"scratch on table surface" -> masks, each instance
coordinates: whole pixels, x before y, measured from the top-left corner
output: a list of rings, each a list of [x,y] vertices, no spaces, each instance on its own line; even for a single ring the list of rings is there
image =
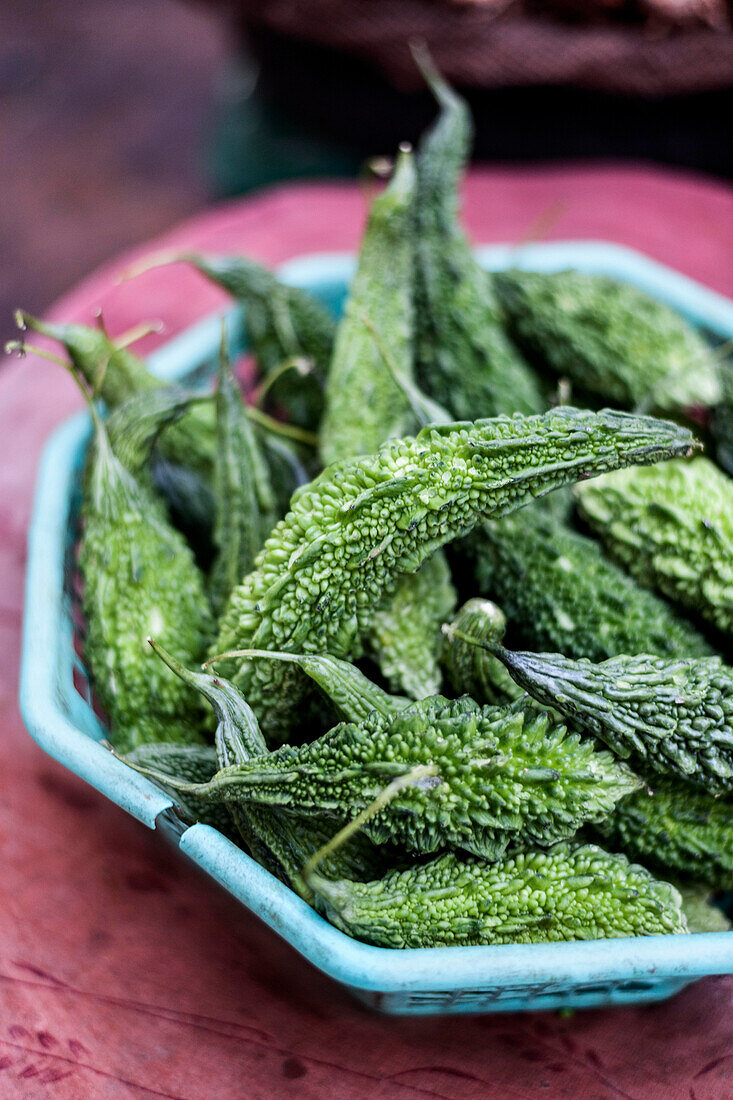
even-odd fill
[[[335,1070],[350,1076],[377,1083],[387,1079],[384,1075],[356,1069],[328,1059],[279,1046],[273,1037],[248,1025],[192,1013],[183,1012],[164,1006],[155,1006],[133,1000],[78,989],[27,963],[14,963],[20,968],[44,977],[47,982],[35,982],[0,972],[0,981],[46,989],[50,992],[70,994],[88,1000],[109,1004],[173,1023],[181,1024],[228,1039],[258,1047],[264,1047],[267,1051],[286,1058],[296,1055],[303,1061],[319,1067]],[[395,1080],[393,1084],[416,1095],[449,1099],[445,1094]],[[218,1023],[232,1031],[210,1026]],[[168,1096],[168,1094],[147,1090],[155,1095]],[[172,1097],[171,1100],[186,1100],[186,1097]],[[91,1071],[105,1073],[89,1065]],[[235,1034],[242,1031],[254,1034]],[[83,1065],[77,1061],[72,1064]]]

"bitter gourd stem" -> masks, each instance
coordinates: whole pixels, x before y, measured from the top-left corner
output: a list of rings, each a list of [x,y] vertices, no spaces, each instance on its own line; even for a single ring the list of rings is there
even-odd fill
[[[288,438],[315,449],[318,445],[318,438],[316,434],[294,424],[279,421],[270,416],[254,405],[248,405],[245,412],[253,421],[274,434]]]
[[[372,818],[390,803],[400,791],[424,778],[437,776],[439,771],[438,764],[415,766],[403,775],[399,776],[384,788],[372,803],[340,830],[324,846],[311,856],[302,869],[301,876],[308,886],[316,892],[317,888],[314,884],[314,870],[322,861],[341,847]]]

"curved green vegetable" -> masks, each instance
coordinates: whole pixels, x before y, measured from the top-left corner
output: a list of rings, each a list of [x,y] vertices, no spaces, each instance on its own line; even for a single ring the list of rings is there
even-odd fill
[[[700,457],[691,462],[666,463],[653,471],[636,471],[632,474],[616,473],[593,486],[578,487],[578,500],[581,511],[608,549],[640,583],[653,588],[699,614],[724,632],[733,633],[733,481],[706,458]]]
[[[492,643],[502,641],[506,628],[506,618],[502,610],[488,599],[472,598],[461,607],[454,620],[443,628],[444,640],[442,652],[442,660],[454,690],[471,695],[477,702],[485,704],[502,705],[524,696],[525,692],[517,685],[499,660],[478,643]]]
[[[353,656],[384,594],[393,588],[400,573],[415,571],[438,547],[466,533],[483,518],[512,511],[533,498],[571,481],[634,462],[646,463],[689,451],[696,445],[689,431],[671,423],[606,410],[600,413],[561,407],[542,416],[505,418],[424,429],[417,437],[385,444],[377,454],[334,465],[293,496],[291,512],[277,525],[258,558],[255,570],[234,591],[220,628],[216,652],[252,648],[328,653],[341,657]],[[285,665],[241,663],[231,674],[257,714],[266,737],[282,741],[287,737],[304,693],[304,680]]]
[[[494,275],[494,284],[508,319],[512,335],[528,356],[604,400],[629,408],[640,405],[669,411],[695,405],[714,406],[721,396],[717,365],[712,350],[678,313],[633,286],[608,277],[571,271],[536,273],[513,269]]]
[[[218,550],[210,578],[210,593],[215,611],[221,613],[235,585],[251,570],[257,554],[278,518],[275,500],[267,468],[252,424],[245,411],[240,390],[232,371],[223,334],[219,368],[219,381],[216,398],[217,453],[215,471],[216,520],[213,537]]]
[[[296,749],[286,745],[271,754],[221,771],[208,785],[191,791],[200,797],[291,812],[302,817],[330,815],[350,819],[367,809],[390,781],[420,769],[422,779],[404,788],[363,829],[376,844],[393,843],[408,851],[430,853],[446,846],[461,848],[489,859],[499,858],[510,845],[547,845],[573,834],[583,823],[606,817],[617,800],[639,786],[639,780],[605,751],[597,751],[592,741],[583,742],[533,708],[482,708],[467,697],[452,702],[438,696],[412,705],[387,718],[374,711],[358,723],[343,723],[319,739]]]
[[[344,824],[342,819],[330,813],[304,821],[297,815],[279,811],[273,812],[268,806],[246,805],[229,802],[226,807],[208,798],[198,798],[190,788],[199,781],[180,770],[177,774],[156,759],[146,759],[138,754],[131,754],[126,761],[156,778],[167,789],[173,789],[176,797],[197,808],[200,817],[202,807],[228,809],[242,839],[255,859],[288,885],[310,904],[314,895],[300,873],[307,860],[323,847]],[[217,772],[216,763],[222,769],[245,765],[254,758],[267,758],[267,749],[255,715],[235,686],[216,675],[189,671],[157,644],[151,643],[163,662],[192,688],[201,693],[212,707],[217,718],[214,766],[206,779]],[[383,871],[395,862],[391,852],[380,851],[362,834],[358,834],[323,863],[329,875],[368,878]],[[169,784],[160,772],[169,772]]]
[[[675,883],[682,899],[682,906],[690,933],[726,932],[731,930],[731,922],[723,911],[713,901],[709,887],[704,884],[694,883],[688,885]]]
[[[122,752],[148,741],[194,741],[200,739],[201,711],[195,694],[187,690],[152,654],[145,639],[152,634],[178,649],[190,663],[200,660],[213,627],[202,578],[182,536],[169,524],[157,499],[124,468],[112,451],[105,427],[95,414],[95,436],[89,459],[82,509],[84,523],[79,559],[84,581],[83,605],[88,626],[85,653],[95,688],[111,722],[111,741]]]
[[[528,851],[495,863],[448,853],[428,863],[388,872],[381,880],[363,883],[332,881],[314,873],[309,877],[319,908],[330,921],[350,936],[382,947],[403,948],[583,940],[687,932],[679,892],[668,883],[656,881],[644,868],[592,845],[559,844],[547,851]]]
[[[413,245],[412,218],[415,178],[412,154],[409,147],[400,151],[391,183],[372,203],[354,278],[339,326],[325,390],[325,409],[320,428],[320,452],[324,465],[356,455],[372,453],[387,439],[405,435],[415,427],[412,409],[392,373],[413,377]]]
[[[623,569],[605,557],[597,542],[555,521],[547,512],[532,505],[512,515],[484,524],[455,549],[472,566],[475,590],[498,603],[508,618],[510,638],[514,646],[600,661],[625,653],[646,653],[662,656],[696,657],[710,654],[714,651],[690,623],[678,616],[667,602],[637,584]]]
[[[609,845],[620,848],[630,856],[670,874],[679,875],[706,882],[712,889],[733,889],[733,804],[728,800],[716,798],[682,781],[656,777],[653,790],[640,790],[621,800],[612,814],[595,828]]]
[[[323,388],[334,345],[336,321],[315,297],[305,290],[284,284],[268,269],[248,258],[237,256],[212,256],[187,252],[165,257],[168,262],[185,261],[244,305],[244,329],[247,342],[265,376],[271,376],[288,360],[305,359],[311,368],[307,375],[291,370],[283,373],[273,382],[268,392],[270,401],[286,410],[290,421],[311,430],[317,429],[323,411]]]
[[[439,551],[424,563],[417,573],[404,575],[399,578],[395,589],[373,615],[367,645],[392,690],[403,691],[413,699],[421,699],[439,692],[441,684],[439,657],[441,642],[440,626],[454,610],[457,596],[452,583],[450,570],[444,554]]]
[[[491,643],[491,650],[504,664],[516,683],[542,704],[555,708],[580,731],[589,731],[610,747],[616,755],[642,762],[644,767],[660,773],[678,775],[716,794],[733,791],[733,671],[717,657],[672,660],[644,655],[615,657],[597,664],[584,659],[574,660],[561,655],[510,651]]]
[[[189,823],[202,822],[233,838],[232,820],[228,807],[198,799],[194,796],[183,796],[172,787],[165,787],[164,776],[191,783],[206,783],[215,775],[219,768],[216,750],[213,745],[197,744],[179,744],[171,742],[149,742],[136,747],[125,758],[128,763],[148,770],[152,769],[161,773],[161,783],[175,800],[177,812]]]
[[[131,398],[164,388],[168,385],[150,372],[142,360],[125,346],[121,346],[108,336],[105,330],[76,324],[59,324],[40,321],[26,313],[21,313],[18,318],[22,326],[47,336],[62,344],[76,370],[96,395],[112,410]],[[215,436],[214,409],[211,402],[193,404],[185,417],[173,424],[160,440],[161,451],[170,461],[198,472],[207,481],[211,480],[215,451]]]
[[[546,407],[534,375],[505,335],[489,277],[477,262],[458,221],[458,186],[467,162],[472,135],[472,125],[467,105],[436,72],[429,58],[422,53],[416,58],[441,110],[437,120],[422,140],[419,148],[417,200],[415,208],[416,242],[415,284],[417,329],[418,378],[424,390],[448,409],[457,420],[519,412],[530,415]]]
[[[183,517],[190,526],[192,514],[199,514],[205,521],[205,531],[196,534],[207,534],[214,525],[216,511],[212,485],[217,451],[215,405],[210,401],[193,401],[184,416],[169,425],[157,441],[159,456],[165,463],[163,469],[156,462],[153,473],[162,475],[158,478],[161,489],[173,489],[172,503],[177,517]],[[80,325],[46,323],[24,313],[18,313],[19,324],[50,337],[63,345],[74,367],[111,410],[132,398],[138,398],[143,408],[145,396],[172,388],[148,370],[144,363],[125,346],[119,346],[103,330]],[[262,429],[261,440],[281,516],[285,512],[293,490],[309,479],[293,449],[273,434],[274,425],[270,421],[270,429]]]

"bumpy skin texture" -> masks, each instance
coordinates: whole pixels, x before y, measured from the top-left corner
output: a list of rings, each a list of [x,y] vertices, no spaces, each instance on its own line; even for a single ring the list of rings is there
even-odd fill
[[[731,922],[722,910],[713,903],[709,887],[704,884],[679,884],[675,883],[682,899],[682,906],[690,933],[721,932],[731,931]]]
[[[570,657],[601,661],[623,653],[646,653],[662,656],[702,656],[713,653],[711,647],[689,623],[679,617],[666,601],[640,586],[604,554],[597,542],[557,522],[534,504],[508,517],[483,525],[456,549],[473,567],[474,588],[483,595],[497,601],[507,616],[512,644],[540,651],[561,652]]]
[[[494,275],[494,282],[502,305],[508,316],[511,334],[529,356],[569,379],[586,391],[626,408],[645,403],[645,407],[671,410],[691,405],[713,406],[719,399],[720,391],[717,368],[711,349],[677,313],[634,287],[604,276],[565,271],[554,273],[533,273],[514,269]]]
[[[182,800],[200,813],[202,806],[225,811],[254,858],[311,904],[315,897],[300,874],[306,860],[324,846],[345,822],[332,814],[304,821],[299,817],[268,806],[223,804],[197,798],[196,792],[188,789],[185,780],[198,781],[184,770],[175,771],[153,760],[153,766],[174,776],[176,781],[165,784],[165,777],[157,777],[167,790],[172,788],[177,800]],[[210,673],[190,671],[163,651],[160,656],[184,682],[204,696],[214,710],[217,720],[214,766],[203,782],[220,768],[230,768],[267,755],[266,747],[258,722],[244,698],[234,685]],[[381,875],[386,867],[395,866],[392,852],[379,850],[362,834],[358,834],[326,860],[324,866],[329,875],[359,879]],[[128,760],[143,762],[133,754]],[[338,673],[333,679],[340,683]]]
[[[478,703],[500,705],[521,698],[525,693],[515,682],[500,661],[488,651],[463,639],[460,635],[465,635],[483,643],[496,643],[502,641],[506,628],[506,618],[502,610],[490,600],[474,598],[464,604],[450,625],[445,627],[442,660],[452,686],[457,692],[470,694]]]
[[[619,756],[640,762],[646,770],[681,776],[716,795],[733,791],[733,672],[718,657],[671,660],[644,655],[615,657],[598,664],[585,660],[573,660],[558,654],[510,652],[500,647],[495,651],[517,683],[542,704],[556,708],[576,729],[593,733]]]
[[[489,277],[478,264],[458,221],[458,186],[468,158],[472,134],[471,118],[465,102],[424,62],[424,73],[440,106],[440,116],[421,142],[418,159],[418,188],[415,214],[416,236],[415,286],[418,345],[418,380],[425,391],[458,418],[473,418],[520,412],[529,415],[546,407],[534,375],[505,335]]]
[[[200,739],[201,715],[195,694],[185,688],[151,651],[146,640],[150,634],[182,655],[191,664],[201,659],[213,626],[201,575],[182,536],[168,524],[159,502],[126,471],[113,454],[102,424],[97,427],[88,469],[82,511],[84,526],[78,562],[84,578],[83,604],[88,626],[85,653],[96,691],[110,719],[112,743],[122,752],[148,741],[193,741]]]
[[[578,498],[581,511],[609,551],[641,583],[657,590],[707,619],[724,632],[733,633],[733,481],[704,457],[690,462],[665,463],[655,471],[635,471],[632,475],[616,474],[593,486],[579,487]]]
[[[288,745],[265,757],[221,771],[201,795],[247,805],[280,808],[302,816],[330,814],[350,819],[365,810],[389,783],[423,765],[434,769],[404,788],[363,829],[377,844],[391,842],[407,850],[425,853],[450,845],[493,860],[503,854],[509,845],[549,844],[572,835],[584,822],[603,819],[618,799],[639,786],[639,780],[605,751],[598,751],[592,741],[583,742],[533,708],[482,708],[467,697],[452,702],[438,696],[412,705],[387,719],[373,712],[360,723],[342,723],[319,740],[294,749]]]
[[[215,652],[246,648],[283,649],[298,652],[327,652],[339,657],[353,656],[385,593],[392,590],[399,574],[416,570],[440,545],[468,533],[481,519],[515,510],[533,498],[569,482],[633,462],[649,462],[688,451],[695,445],[690,433],[677,425],[607,410],[601,413],[562,408],[541,416],[504,418],[427,428],[415,438],[386,443],[377,454],[335,464],[293,496],[291,511],[275,528],[257,560],[255,569],[233,593],[221,624]],[[255,711],[268,739],[286,739],[304,692],[303,680],[286,666],[243,663],[232,674]]]
[[[395,590],[374,614],[369,635],[368,648],[379,664],[382,673],[393,691],[402,691],[416,700],[438,693],[441,685],[439,658],[441,643],[440,626],[455,608],[457,598],[445,554],[438,550],[415,574],[406,574],[399,578]]]
[[[245,412],[239,387],[233,375],[227,355],[222,351],[216,400],[217,448],[215,475],[216,518],[213,538],[218,550],[210,578],[210,594],[215,612],[221,613],[234,587],[251,570],[256,557],[277,519],[276,504],[267,468],[252,424]]]
[[[687,932],[679,894],[670,884],[656,881],[644,868],[629,863],[623,855],[610,855],[594,845],[559,844],[548,851],[528,851],[494,864],[449,853],[423,865],[389,873],[378,883],[329,882],[313,875],[318,907],[338,928],[355,938],[384,947],[401,948],[584,940]]]
[[[612,814],[602,823],[594,826],[608,847],[622,849],[630,856],[664,872],[704,881],[713,889],[733,889],[733,804],[728,800],[718,799],[681,781],[658,777],[653,780],[653,790],[640,790],[621,800]]]
[[[412,211],[415,181],[412,153],[402,150],[390,185],[373,201],[360,251],[357,268],[339,325],[325,391],[325,410],[320,429],[320,453],[324,465],[356,455],[373,453],[385,440],[407,434],[415,425],[412,411],[392,372],[411,379],[413,374],[413,332],[414,328]]]
[[[287,371],[273,383],[269,395],[271,403],[286,410],[291,421],[312,430],[317,428],[323,409],[323,389],[335,338],[336,322],[316,298],[304,290],[281,283],[268,269],[245,257],[233,256],[215,257],[186,252],[177,258],[187,261],[205,276],[231,294],[244,305],[244,323],[247,342],[264,374],[268,375],[288,360],[304,358],[312,368],[305,377],[294,371]]]

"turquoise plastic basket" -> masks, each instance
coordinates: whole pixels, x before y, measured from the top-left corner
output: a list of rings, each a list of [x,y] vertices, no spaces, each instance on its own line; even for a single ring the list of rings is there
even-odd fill
[[[91,426],[86,413],[66,421],[47,442],[39,473],[29,544],[20,698],[21,708],[29,732],[49,754],[151,828],[162,830],[177,847],[310,961],[368,1005],[385,1012],[419,1014],[575,1008],[662,1000],[698,977],[733,972],[733,935],[726,933],[663,936],[542,945],[392,950],[373,947],[353,940],[328,924],[297,896],[213,828],[200,824],[188,827],[177,816],[171,799],[160,789],[115,758],[99,742],[106,733],[92,709],[86,671],[75,647],[75,605],[71,579],[80,472]],[[733,339],[733,304],[680,275],[626,249],[599,242],[564,242],[513,249],[498,246],[479,249],[480,260],[492,271],[516,264],[540,271],[571,267],[625,279],[673,306],[716,339]],[[190,378],[213,368],[219,342],[221,317],[210,317],[170,342],[150,359],[152,368],[164,378]],[[347,255],[318,255],[293,261],[280,270],[283,279],[312,291],[337,313],[341,308],[354,261]],[[241,314],[233,310],[228,316],[233,347],[241,347]]]

